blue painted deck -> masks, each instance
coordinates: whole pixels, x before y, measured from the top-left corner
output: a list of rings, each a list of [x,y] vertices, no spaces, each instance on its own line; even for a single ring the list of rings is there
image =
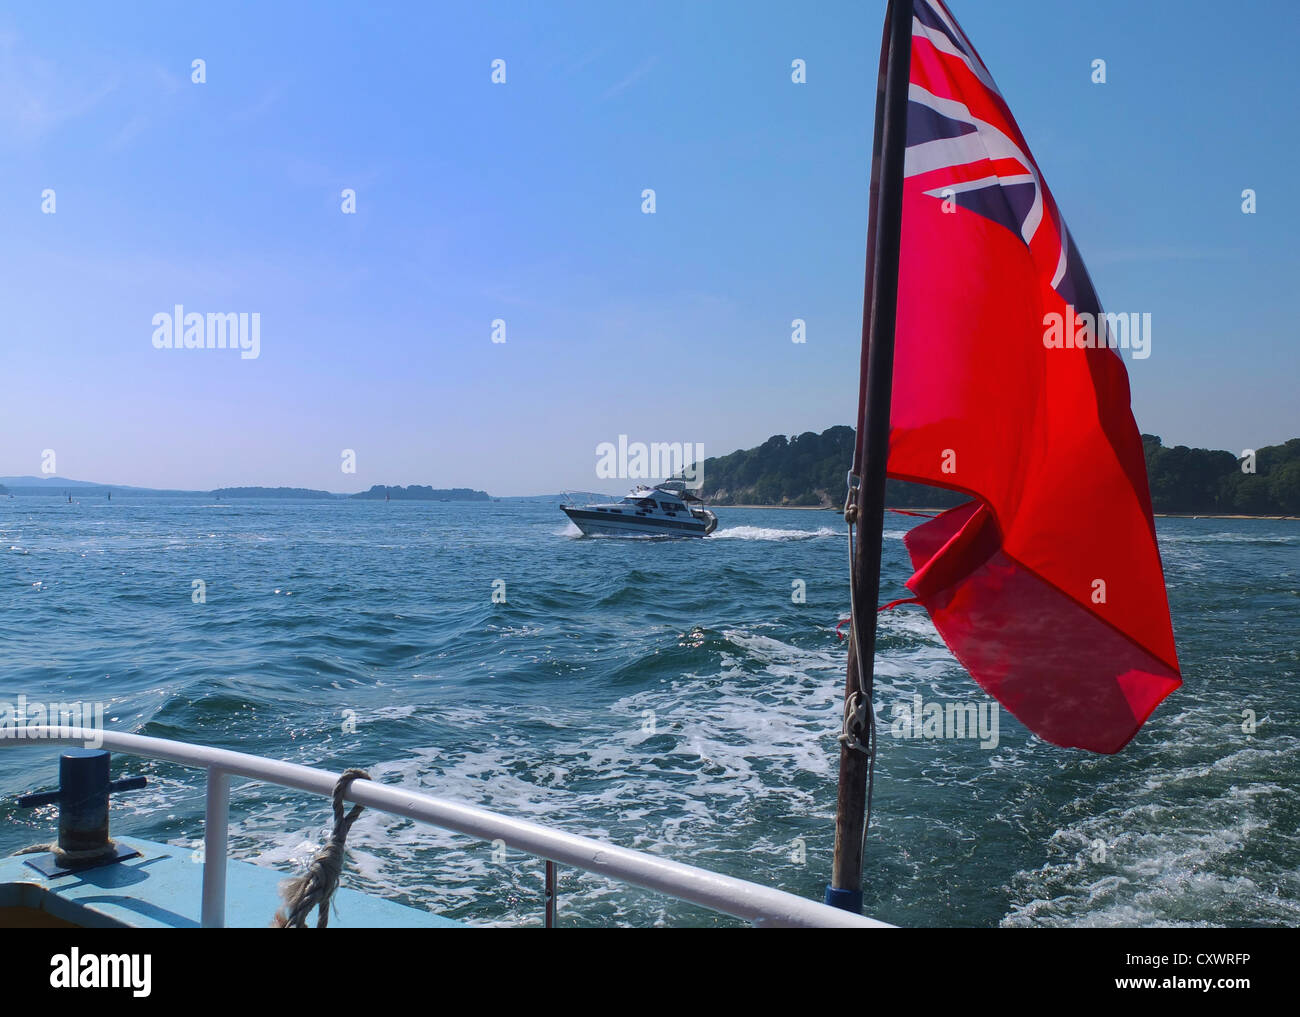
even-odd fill
[[[0,857],[0,907],[22,907],[44,910],[54,917],[88,927],[199,928],[203,865],[192,860],[192,850],[122,836],[116,840],[141,852],[140,856],[106,866],[50,879],[25,862],[36,855]],[[347,871],[335,896],[329,922],[329,928],[458,928],[467,926],[450,919],[346,888]],[[226,919],[227,927],[269,927],[280,904],[278,885],[291,874],[230,859],[227,872]]]

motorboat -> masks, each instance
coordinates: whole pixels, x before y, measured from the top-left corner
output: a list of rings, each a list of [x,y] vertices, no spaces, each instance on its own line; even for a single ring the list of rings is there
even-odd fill
[[[668,481],[653,487],[640,485],[618,502],[581,506],[561,505],[562,510],[584,535],[704,537],[716,530],[717,519],[714,513],[703,507],[701,500],[687,489],[683,481]]]

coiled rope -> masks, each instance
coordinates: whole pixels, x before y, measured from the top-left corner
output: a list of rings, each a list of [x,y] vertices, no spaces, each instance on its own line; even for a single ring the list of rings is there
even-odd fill
[[[367,772],[352,767],[343,772],[335,786],[332,797],[334,824],[329,840],[314,856],[304,874],[284,882],[281,886],[281,895],[285,905],[275,913],[274,926],[284,928],[306,928],[308,917],[313,907],[320,908],[316,928],[327,928],[330,903],[339,883],[345,858],[345,840],[352,826],[365,808],[357,803],[348,813],[344,814],[344,797],[352,783],[358,779],[371,780]]]

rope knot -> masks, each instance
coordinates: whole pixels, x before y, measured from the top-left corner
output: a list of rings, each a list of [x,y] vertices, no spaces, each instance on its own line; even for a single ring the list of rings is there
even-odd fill
[[[274,925],[283,928],[306,928],[307,919],[313,907],[320,908],[316,928],[327,928],[329,907],[338,885],[345,859],[345,843],[349,831],[365,808],[357,803],[345,815],[344,798],[352,783],[358,779],[371,780],[367,772],[351,767],[343,772],[336,783],[332,797],[334,824],[329,840],[312,858],[305,873],[281,884],[281,895],[285,905],[275,914]]]

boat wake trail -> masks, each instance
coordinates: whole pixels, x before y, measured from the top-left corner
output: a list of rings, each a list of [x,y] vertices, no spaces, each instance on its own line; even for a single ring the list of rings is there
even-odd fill
[[[716,540],[725,539],[775,541],[798,540],[806,540],[836,536],[842,536],[842,531],[828,527],[820,527],[815,530],[805,530],[773,528],[750,526],[738,526],[721,529],[707,539]]]

